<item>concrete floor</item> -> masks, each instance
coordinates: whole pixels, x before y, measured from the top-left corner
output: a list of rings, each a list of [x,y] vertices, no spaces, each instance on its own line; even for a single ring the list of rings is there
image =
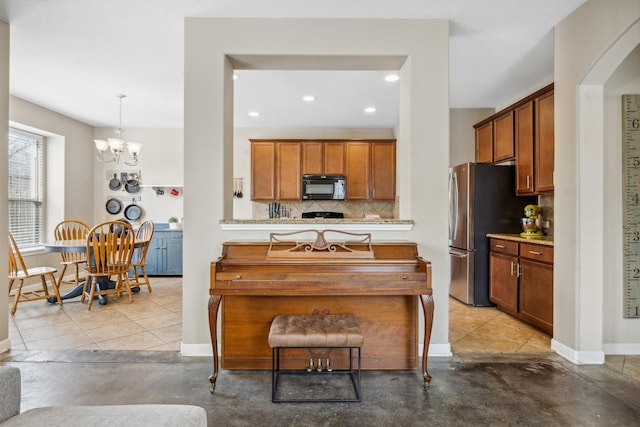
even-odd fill
[[[525,425],[530,426],[638,426],[640,422],[640,383],[606,365],[576,366],[551,353],[526,354],[468,353],[447,358],[429,359],[429,370],[433,378],[430,389],[425,391],[418,371],[364,371],[362,377],[363,399],[361,403],[274,404],[270,400],[270,371],[221,371],[214,394],[210,394],[208,380],[212,367],[210,358],[183,358],[173,351],[11,351],[0,356],[0,364],[20,367],[22,374],[22,410],[40,406],[57,405],[147,403],[183,403],[199,405],[207,409],[209,425],[224,426],[468,426],[490,425],[497,426]]]
[[[362,378],[363,398],[362,403],[306,404],[273,404],[270,400],[270,373],[266,371],[220,371],[215,394],[210,394],[208,378],[212,371],[211,358],[182,358],[177,351],[181,336],[181,278],[153,278],[154,293],[143,290],[132,305],[118,300],[89,311],[77,299],[66,302],[63,309],[39,301],[21,304],[15,316],[9,316],[12,352],[0,354],[0,364],[19,366],[23,375],[22,410],[51,405],[146,403],[191,403],[207,409],[210,425],[223,426],[442,426],[530,426],[640,426],[640,356],[607,356],[607,365],[575,366],[551,351],[549,337],[492,308],[471,308],[450,299],[450,338],[454,357],[429,359],[429,370],[433,378],[430,389],[424,392],[419,371],[365,371]]]

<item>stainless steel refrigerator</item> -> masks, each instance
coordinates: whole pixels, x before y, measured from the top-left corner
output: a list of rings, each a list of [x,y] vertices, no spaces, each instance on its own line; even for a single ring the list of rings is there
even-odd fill
[[[524,216],[524,207],[528,204],[537,204],[537,196],[515,196],[515,166],[496,166],[487,164],[465,163],[449,169],[449,248],[451,272],[450,295],[463,303],[476,306],[494,306],[489,300],[489,240],[486,233],[520,233],[522,228],[520,219]]]

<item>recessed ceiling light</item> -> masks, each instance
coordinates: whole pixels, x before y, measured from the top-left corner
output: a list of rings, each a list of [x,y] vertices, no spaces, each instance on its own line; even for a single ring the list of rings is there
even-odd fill
[[[372,113],[376,112],[376,108],[374,107],[368,107],[363,110],[367,113],[371,114]]]
[[[260,115],[260,113],[256,111],[252,111],[248,113],[249,116],[254,117],[259,117]]]
[[[311,95],[307,95],[302,97],[303,101],[308,102],[312,102],[316,100],[315,96]]]
[[[398,74],[390,74],[386,76],[385,77],[385,81],[390,82],[394,82],[398,81],[400,77],[399,76]]]

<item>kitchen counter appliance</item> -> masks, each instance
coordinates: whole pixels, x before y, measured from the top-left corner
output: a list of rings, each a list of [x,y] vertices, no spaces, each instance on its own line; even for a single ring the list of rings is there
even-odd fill
[[[489,300],[489,240],[486,233],[518,233],[522,230],[521,219],[523,208],[529,204],[537,204],[537,196],[515,196],[515,166],[498,166],[486,164],[465,163],[449,169],[449,247],[451,275],[450,280],[450,295],[463,303],[476,306],[494,306]]]
[[[345,200],[345,175],[302,175],[302,200]]]
[[[302,218],[312,218],[333,219],[343,219],[345,215],[341,212],[340,212],[315,211],[317,212],[303,212],[302,214]]]

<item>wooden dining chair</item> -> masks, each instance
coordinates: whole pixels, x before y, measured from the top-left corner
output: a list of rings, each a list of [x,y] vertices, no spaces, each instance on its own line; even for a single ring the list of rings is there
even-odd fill
[[[58,287],[63,283],[74,283],[76,287],[84,278],[80,277],[80,267],[87,262],[87,258],[86,253],[82,252],[78,253],[60,252],[60,262],[63,267],[58,278]],[[85,240],[90,229],[88,225],[82,221],[78,220],[64,220],[57,224],[54,230],[54,234],[55,240]],[[74,266],[74,280],[64,280],[64,276],[68,266]]]
[[[129,300],[133,303],[133,296],[130,286],[128,275],[134,249],[134,232],[130,225],[121,221],[107,221],[94,226],[88,233],[86,243],[88,260],[86,269],[87,279],[84,283],[81,301],[84,303],[85,297],[89,298],[87,310],[91,310],[93,300],[95,296],[104,295],[122,295],[125,291],[129,296]],[[113,288],[106,284],[114,275],[116,280]]]
[[[13,235],[9,231],[8,238],[8,292],[10,297],[14,296],[14,302],[10,314],[15,315],[18,303],[48,298],[52,296],[49,292],[49,286],[57,299],[59,306],[63,305],[59,292],[55,276],[57,269],[52,267],[36,267],[28,268],[17,245]],[[24,286],[24,281],[32,278],[40,278],[41,284],[36,284]],[[17,280],[17,288],[12,293],[13,285]],[[47,278],[50,278],[50,284],[47,283]]]
[[[149,220],[142,223],[136,232],[136,241],[142,241],[146,242],[143,246],[136,249],[131,266],[133,270],[133,280],[130,282],[131,286],[137,286],[146,285],[150,294],[152,292],[152,288],[150,282],[146,269],[146,257],[154,232],[154,223]]]

